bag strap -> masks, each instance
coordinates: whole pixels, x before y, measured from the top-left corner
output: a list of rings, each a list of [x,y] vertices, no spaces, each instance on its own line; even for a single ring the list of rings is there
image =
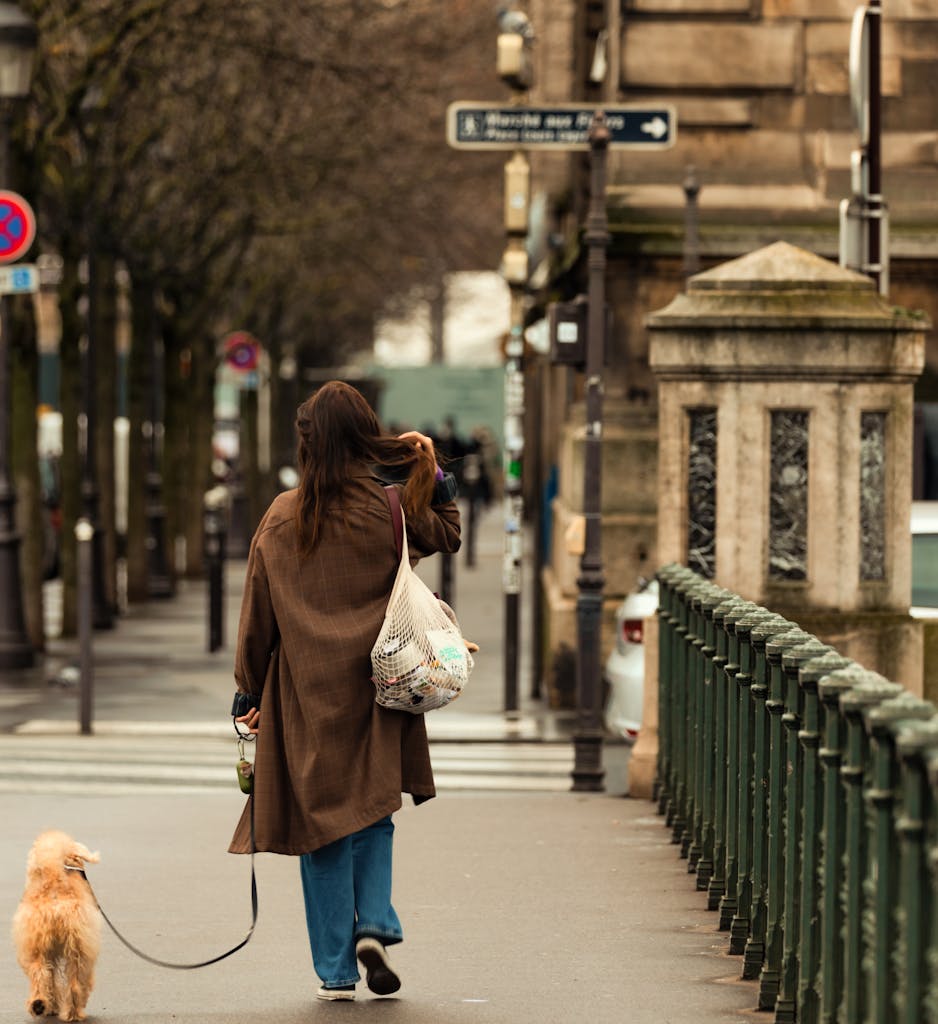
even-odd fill
[[[395,542],[398,559],[400,561],[403,554],[403,533],[404,529],[402,512],[399,494],[396,487],[392,485],[384,486],[384,488],[391,513],[395,536]]]

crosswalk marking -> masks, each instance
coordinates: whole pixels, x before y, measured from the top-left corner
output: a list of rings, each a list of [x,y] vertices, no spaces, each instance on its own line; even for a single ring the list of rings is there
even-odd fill
[[[195,794],[236,788],[235,763],[238,754],[233,733],[223,736],[143,733],[109,733],[81,736],[74,731],[51,735],[27,728],[4,738],[5,757],[0,762],[0,786],[14,792],[98,796],[138,793]],[[431,742],[430,751],[438,790],[569,791],[573,756],[570,744],[511,742]]]

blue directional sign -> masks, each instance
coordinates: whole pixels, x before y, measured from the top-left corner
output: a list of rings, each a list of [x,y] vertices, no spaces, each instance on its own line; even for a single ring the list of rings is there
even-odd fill
[[[39,275],[37,266],[33,264],[13,264],[15,265],[0,266],[0,295],[37,292],[39,288]]]
[[[609,147],[625,149],[667,149],[675,143],[677,129],[676,108],[669,106],[559,104],[546,108],[532,108],[521,106],[498,106],[484,103],[456,102],[449,105],[447,112],[447,142],[454,148],[489,150],[504,149],[524,149],[585,150],[589,148],[589,129],[596,109],[604,112],[610,136]]]

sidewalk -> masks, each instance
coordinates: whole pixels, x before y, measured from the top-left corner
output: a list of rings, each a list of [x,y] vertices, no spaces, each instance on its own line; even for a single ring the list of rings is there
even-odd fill
[[[741,961],[726,956],[726,941],[650,803],[622,798],[613,783],[607,794],[447,791],[421,809],[407,802],[396,819],[395,901],[404,923],[406,942],[392,952],[405,982],[399,998],[375,1003],[361,988],[355,1004],[316,1003],[295,863],[291,858],[258,857],[260,920],[248,949],[210,969],[170,973],[143,963],[106,934],[90,1011],[93,1020],[118,1024],[298,1024],[309,1021],[376,1019],[411,1024],[572,1024],[586,1019],[591,1024],[724,1024],[748,1020],[756,998],[751,984],[737,982]],[[25,851],[41,828],[61,827],[103,854],[89,875],[104,908],[131,941],[158,957],[182,962],[205,959],[240,940],[249,924],[248,861],[223,855],[241,806],[232,768],[231,787],[191,793],[145,790],[114,795],[23,792],[10,778],[0,790],[0,915],[10,920],[21,892]],[[228,565],[225,648],[207,654],[205,584],[186,581],[174,599],[132,608],[112,631],[95,633],[95,735],[81,740],[104,758],[110,737],[150,732],[151,745],[169,729],[177,747],[188,736],[230,736],[231,665],[244,563]],[[483,646],[471,682],[459,703],[427,719],[433,744],[492,742],[569,743],[570,722],[530,702],[526,658],[522,664],[522,718],[512,725],[502,716],[501,523],[494,509],[483,521],[475,571],[456,563],[456,605],[465,632]],[[74,641],[55,641],[44,664],[15,679],[0,677],[0,744],[15,763],[18,739],[11,731],[28,723],[31,744],[45,736],[54,759],[56,736],[77,731],[77,692],[48,681],[75,656]],[[10,956],[0,961],[0,979],[9,995],[0,1024],[24,1020],[25,979]],[[621,747],[608,746],[605,757],[611,783]],[[437,587],[439,568],[427,563],[426,579]]]
[[[246,562],[227,562],[225,570],[225,625],[223,649],[211,654],[207,650],[207,587],[203,580],[180,580],[174,598],[132,606],[126,615],[119,617],[113,630],[95,631],[94,719],[101,724],[118,721],[167,721],[208,724],[213,721],[230,731],[227,715],[234,689],[232,665]],[[459,702],[431,720],[431,728],[446,738],[567,740],[571,734],[572,714],[558,715],[527,699],[531,689],[530,644],[530,601],[522,594],[521,659],[519,675],[522,715],[518,724],[508,724],[503,713],[503,596],[501,580],[503,537],[500,509],[494,507],[480,519],[476,568],[467,569],[463,552],[454,557],[454,602],[464,633],[481,645],[470,683]],[[79,664],[75,637],[50,641],[45,657],[32,670],[0,671],[0,732],[27,720],[77,721],[77,688],[56,683],[63,667]],[[440,589],[440,558],[436,556],[419,564],[421,574],[434,591]]]

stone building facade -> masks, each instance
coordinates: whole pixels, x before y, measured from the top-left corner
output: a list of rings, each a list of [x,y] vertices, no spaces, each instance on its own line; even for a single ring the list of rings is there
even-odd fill
[[[656,383],[649,368],[646,315],[669,304],[685,282],[685,179],[692,166],[699,184],[699,266],[702,270],[781,240],[836,261],[839,247],[838,206],[850,193],[850,160],[859,143],[851,106],[848,58],[854,0],[530,0],[526,7],[536,30],[537,81],[529,99],[533,106],[560,101],[667,103],[677,108],[677,144],[660,152],[610,151],[608,201],[611,236],[607,290],[614,317],[605,385],[613,451],[605,458],[603,555],[606,565],[607,631],[604,650],[611,644],[612,611],[618,597],[655,568],[655,484],[629,468],[647,466],[656,439]],[[938,4],[931,0],[884,0],[882,28],[882,179],[890,217],[890,305],[921,311],[938,324],[938,94]],[[576,468],[580,440],[575,384],[553,381],[541,412],[549,417],[557,451],[545,454],[561,467],[559,492],[553,503],[553,548],[543,571],[545,679],[556,652],[575,637],[575,561],[562,540],[580,505]],[[532,188],[550,193],[556,266],[566,269],[540,297],[567,297],[576,285],[579,235],[586,199],[585,155],[532,153]],[[915,387],[918,401],[938,401],[938,339],[932,327],[925,335],[925,371]]]

